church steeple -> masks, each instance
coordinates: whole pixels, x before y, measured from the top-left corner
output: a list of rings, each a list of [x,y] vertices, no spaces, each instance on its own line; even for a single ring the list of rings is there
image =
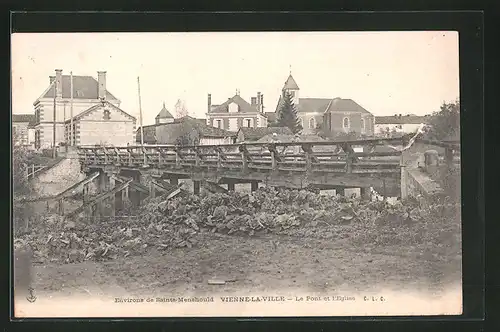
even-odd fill
[[[296,82],[291,73],[291,65],[290,68],[290,73],[282,89],[283,94],[287,93],[291,94],[294,105],[298,105],[299,101],[299,91],[300,89]]]

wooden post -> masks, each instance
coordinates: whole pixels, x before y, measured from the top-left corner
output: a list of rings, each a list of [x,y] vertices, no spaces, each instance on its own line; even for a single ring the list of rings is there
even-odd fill
[[[252,181],[251,184],[251,191],[253,192],[257,190],[258,190],[258,186],[259,182],[257,181]]]
[[[240,145],[239,149],[241,153],[242,163],[242,168],[243,172],[247,172],[248,170],[247,152],[246,148],[244,145]]]
[[[58,212],[62,217],[64,214],[64,201],[61,197],[61,199],[59,199],[58,204]]]
[[[194,188],[194,193],[195,195],[199,195],[200,193],[200,181],[193,181],[193,186],[194,184],[193,190]]]
[[[114,218],[116,214],[116,194],[117,193],[113,194],[111,198],[110,197],[111,203],[111,217],[113,217]],[[115,179],[112,175],[110,178],[109,176],[110,188],[110,189],[114,189],[115,185]]]
[[[222,166],[222,152],[219,147],[217,150],[217,169],[220,169]]]
[[[453,168],[453,152],[454,152],[452,148],[446,148],[445,151],[445,159],[446,165],[448,170]]]
[[[33,163],[32,168],[32,178],[34,178],[35,170],[35,166]]]
[[[228,185],[228,191],[235,191],[235,183],[233,182],[228,182],[227,187]]]
[[[371,187],[361,187],[360,190],[360,195],[362,200],[370,200],[371,198]]]
[[[151,198],[155,198],[156,196],[156,190],[155,185],[152,178],[150,182],[149,181],[150,196]]]
[[[89,189],[89,184],[87,183],[83,185],[83,202],[85,205],[85,201],[86,202]]]
[[[387,199],[387,195],[386,182],[384,177],[383,180],[383,201],[385,202]]]
[[[181,158],[180,149],[177,149],[175,150],[176,154],[176,168],[181,168]]]

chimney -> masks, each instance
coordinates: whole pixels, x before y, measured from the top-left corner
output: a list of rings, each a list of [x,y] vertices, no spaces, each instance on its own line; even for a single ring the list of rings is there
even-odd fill
[[[258,111],[261,112],[261,92],[257,92],[257,99],[256,97],[257,107]]]
[[[61,69],[57,69],[55,70],[56,74],[56,78],[55,76],[56,84],[56,96],[57,98],[61,98],[62,96],[62,71]]]
[[[264,112],[263,99],[263,94],[261,94],[260,97],[260,106],[262,114]]]
[[[106,71],[98,71],[98,97],[101,99],[105,99],[106,95]]]
[[[208,103],[207,107],[208,105],[208,110],[206,111],[210,112],[211,110],[211,94],[208,94]]]
[[[256,102],[257,98],[255,97],[251,97],[251,104],[252,106],[257,105],[257,100]]]

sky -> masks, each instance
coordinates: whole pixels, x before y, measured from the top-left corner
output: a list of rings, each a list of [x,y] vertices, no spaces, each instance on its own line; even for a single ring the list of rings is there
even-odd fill
[[[291,71],[300,89],[300,97],[333,98],[350,98],[375,115],[412,114],[423,115],[438,110],[442,103],[456,100],[459,96],[459,68],[458,33],[450,31],[406,32],[256,32],[168,33],[39,33],[33,34],[17,33],[12,35],[12,110],[14,114],[33,113],[33,103],[48,87],[50,75],[55,75],[55,69],[62,69],[64,74],[97,76],[97,71],[107,71],[107,89],[122,102],[120,106],[126,113],[139,117],[139,103],[137,77],[140,77],[141,101],[144,125],[151,124],[164,103],[174,115],[174,105],[178,99],[183,100],[191,116],[205,119],[207,108],[207,93],[212,94],[212,104],[219,104],[233,96],[238,88],[242,97],[249,102],[259,92],[263,93],[265,111],[274,111],[283,85]]]

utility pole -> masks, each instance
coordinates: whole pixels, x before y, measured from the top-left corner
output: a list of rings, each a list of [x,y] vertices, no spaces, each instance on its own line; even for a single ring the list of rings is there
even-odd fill
[[[68,145],[73,146],[73,134],[74,136],[73,127],[73,79],[72,70],[70,73],[70,141],[69,139],[70,144]]]
[[[55,160],[56,156],[56,105],[57,85],[57,77],[54,81],[54,89],[53,108],[53,157]]]
[[[142,110],[141,103],[140,84],[140,80],[138,75],[137,79],[138,85],[138,91],[139,107],[140,125],[141,142],[141,146],[142,148],[144,144],[143,129],[143,125]]]

